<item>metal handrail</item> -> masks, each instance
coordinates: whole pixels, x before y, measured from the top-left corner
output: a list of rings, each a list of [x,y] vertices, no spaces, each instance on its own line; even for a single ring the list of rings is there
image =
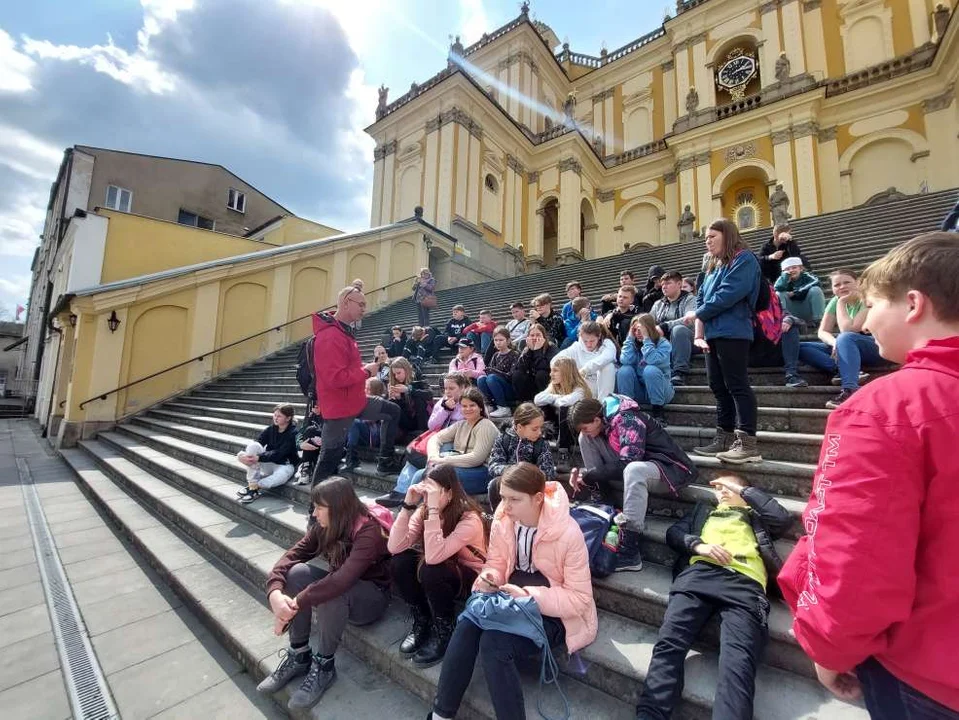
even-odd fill
[[[197,361],[202,361],[209,356],[243,343],[254,338],[276,331],[300,321],[310,318],[316,313],[312,312],[306,315],[301,316],[230,343],[213,349],[209,351],[118,387],[88,399],[79,404],[79,410],[83,409],[85,405],[96,400],[104,400],[109,396],[145,381],[150,380],[171,371],[185,366]],[[416,279],[419,275],[414,275],[371,290],[365,293],[369,295],[402,283],[406,283]],[[336,308],[333,305],[315,312],[324,312]]]

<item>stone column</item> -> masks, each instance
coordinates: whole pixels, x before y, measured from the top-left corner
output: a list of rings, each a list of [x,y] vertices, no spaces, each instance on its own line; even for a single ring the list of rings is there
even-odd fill
[[[455,124],[447,122],[441,126],[439,133],[440,137],[439,160],[439,173],[437,187],[436,227],[448,233],[451,228],[453,201],[452,195],[454,180],[454,152]]]
[[[715,85],[711,68],[707,67],[706,44],[706,34],[704,33],[691,39],[694,82],[700,97],[700,109],[716,107],[716,94]]]
[[[384,164],[384,157],[379,146],[374,149],[374,174],[372,186],[372,199],[370,221],[370,227],[378,227],[381,223],[381,215],[383,186]]]
[[[956,118],[956,98],[955,87],[951,85],[942,94],[926,100],[922,104],[929,147],[937,148],[937,162],[929,163],[926,177],[930,190],[934,191],[947,189],[959,184],[959,150],[955,136]]]
[[[596,195],[597,200],[596,209],[596,216],[599,227],[597,241],[597,258],[617,253],[621,248],[616,248],[613,228],[615,217],[615,190],[597,190]]]
[[[792,134],[790,128],[775,130],[771,133],[774,147],[774,163],[777,177],[775,178],[777,182],[782,184],[785,192],[791,200],[790,212],[796,216],[796,196],[793,178],[794,178],[792,153],[791,148],[791,140]]]
[[[439,149],[439,120],[435,118],[426,123],[426,145],[424,163],[424,178],[423,219],[435,225],[437,217],[437,196]]]
[[[819,168],[818,177],[822,200],[821,207],[821,212],[833,212],[842,209],[842,192],[840,182],[840,175],[838,145],[836,140],[837,128],[834,126],[829,128],[821,129],[818,135],[818,164]]]
[[[568,264],[584,258],[580,248],[580,209],[581,179],[582,165],[574,158],[565,158],[559,162],[560,186],[560,194],[558,218],[557,264]]]
[[[805,57],[801,3],[797,0],[793,0],[782,5],[781,9],[784,49],[790,62],[792,75],[804,74],[807,68]]]
[[[678,227],[678,223],[680,208],[680,203],[678,194],[677,177],[675,172],[668,172],[663,177],[665,189],[666,223],[666,234],[662,236],[662,241],[671,243],[679,241]]]
[[[662,64],[663,76],[662,75],[663,94],[663,102],[665,126],[666,132],[670,132],[677,117],[677,106],[675,70],[675,62],[671,59]]]
[[[818,137],[819,127],[813,122],[806,122],[793,128],[793,138],[796,163],[796,174],[798,183],[797,196],[794,200],[798,207],[793,214],[797,217],[807,217],[821,213],[817,183],[817,175],[816,150],[814,142]]]
[[[763,38],[761,46],[761,82],[763,89],[777,82],[774,73],[775,64],[781,51],[779,25],[779,16],[776,3],[768,2],[760,7]]]

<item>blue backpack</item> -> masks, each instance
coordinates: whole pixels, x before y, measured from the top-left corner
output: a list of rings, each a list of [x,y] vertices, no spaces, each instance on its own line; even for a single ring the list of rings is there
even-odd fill
[[[606,546],[604,542],[612,524],[616,511],[612,506],[599,504],[581,503],[571,507],[570,514],[579,526],[583,534],[587,549],[591,574],[595,578],[607,577],[615,570],[616,562],[616,550]]]

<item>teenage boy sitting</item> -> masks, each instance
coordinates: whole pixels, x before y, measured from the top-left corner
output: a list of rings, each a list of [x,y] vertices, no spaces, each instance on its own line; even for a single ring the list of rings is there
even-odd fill
[[[614,519],[620,530],[616,571],[641,571],[642,565],[639,544],[644,526],[650,492],[668,492],[676,496],[682,488],[695,481],[699,471],[687,455],[657,421],[639,409],[638,404],[630,398],[614,394],[604,400],[586,399],[578,401],[569,413],[569,425],[578,435],[584,468],[574,468],[570,475],[570,483],[575,495],[593,500],[610,498],[611,485],[623,484],[622,512]]]
[[[776,281],[774,286],[783,308],[784,312],[800,319],[809,326],[818,327],[824,313],[826,302],[824,294],[821,288],[819,278],[804,269],[802,258],[796,257],[789,257],[781,261],[782,274]]]
[[[390,337],[385,339],[384,345],[386,349],[389,358],[403,357],[405,347],[407,342],[407,335],[399,325],[396,325],[391,328],[391,333]]]
[[[574,343],[578,337],[579,328],[583,322],[595,321],[598,315],[591,309],[591,305],[589,299],[584,297],[578,297],[566,305],[571,305],[572,315],[569,320],[564,320],[567,336],[564,341],[561,349],[565,349]]]
[[[637,720],[665,720],[669,718],[682,691],[686,654],[709,618],[717,614],[721,624],[719,669],[712,717],[752,720],[756,670],[768,638],[767,623],[770,607],[766,594],[768,582],[774,581],[782,563],[772,543],[790,524],[789,512],[763,491],[748,486],[739,476],[728,475],[711,481],[719,506],[700,503],[667,531],[666,542],[679,556],[674,566],[674,577],[665,616],[654,648],[637,711]]]
[[[455,353],[459,341],[466,338],[465,328],[471,324],[471,320],[466,314],[464,306],[458,304],[453,307],[451,311],[452,316],[445,326],[444,334],[437,338],[437,349],[446,349],[451,350]]]
[[[560,315],[554,312],[552,306],[552,298],[547,292],[535,297],[532,302],[532,309],[530,313],[530,319],[534,322],[541,324],[546,330],[550,341],[557,347],[561,346],[566,337],[565,325]]]
[[[616,303],[614,309],[607,314],[600,320],[609,330],[615,340],[622,346],[629,334],[629,329],[632,318],[639,314],[639,309],[635,303],[636,293],[636,287],[629,285],[624,285],[619,290],[616,297]]]
[[[467,337],[472,340],[474,347],[478,348],[480,353],[485,354],[492,340],[492,334],[496,327],[496,323],[493,320],[492,313],[488,310],[480,310],[479,316],[479,320],[465,327],[462,332]]]
[[[613,311],[616,306],[617,292],[602,295],[601,302],[600,315],[604,316]],[[620,272],[619,287],[628,286],[636,287],[635,275],[632,271],[624,270]]]
[[[529,328],[531,322],[527,319],[525,306],[520,300],[512,303],[510,310],[512,318],[506,325],[507,329],[510,333],[510,339],[511,343],[515,349],[520,350]]]
[[[566,338],[565,342],[567,346],[573,342],[576,338],[580,319],[573,305],[576,300],[582,296],[582,285],[577,281],[572,281],[566,284],[566,290],[568,301],[562,307],[561,314],[566,330]]]
[[[696,309],[696,295],[683,290],[683,277],[678,271],[671,271],[661,275],[661,290],[664,296],[654,303],[650,312],[671,346],[671,381],[674,386],[685,385],[687,376],[690,371],[690,359],[694,349],[694,330],[692,322],[686,320],[687,313]]]
[[[800,538],[780,574],[780,587],[795,616],[793,627],[798,642],[815,663],[819,681],[844,700],[863,694],[872,719],[959,718],[959,677],[955,663],[959,634],[959,577],[951,550],[959,546],[959,455],[956,451],[959,423],[959,234],[937,232],[921,235],[897,247],[867,268],[859,282],[868,313],[862,329],[871,333],[884,359],[904,365],[898,371],[870,382],[830,415],[809,504],[803,516],[807,534]]]

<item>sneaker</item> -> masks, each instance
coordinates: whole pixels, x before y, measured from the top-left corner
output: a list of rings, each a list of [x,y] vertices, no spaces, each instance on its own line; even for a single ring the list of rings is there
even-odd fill
[[[391,509],[399,507],[405,502],[405,494],[395,491],[391,491],[390,493],[376,498],[375,503],[383,507]]]
[[[487,415],[491,418],[507,418],[511,417],[512,413],[508,407],[498,407]]]
[[[312,466],[306,463],[302,463],[299,468],[293,483],[295,485],[309,485],[311,482],[313,470]]]
[[[350,472],[356,470],[360,464],[360,460],[358,454],[355,452],[348,452],[339,467],[339,471],[344,472]]]
[[[809,383],[801,377],[797,375],[787,375],[785,381],[785,386],[788,388],[801,388],[808,387]]]
[[[833,399],[826,402],[825,407],[829,409],[835,409],[850,398],[857,390],[844,389]]]
[[[394,474],[402,470],[403,465],[397,457],[393,456],[382,457],[377,461],[376,472],[379,474]]]
[[[870,376],[868,373],[860,372],[858,376],[858,382],[860,385],[867,381]],[[838,375],[837,375],[831,379],[831,384],[834,386],[841,387],[842,383],[842,378]]]
[[[281,661],[271,674],[262,680],[257,687],[258,691],[265,694],[271,694],[280,691],[290,682],[297,677],[306,674],[310,667],[311,655],[308,645],[298,651],[291,648],[279,651]]]
[[[241,504],[249,504],[253,502],[258,499],[261,495],[260,489],[253,489],[255,490],[250,490],[245,494],[238,499]]]
[[[331,660],[326,662],[327,669],[324,669],[324,663],[318,656],[314,655],[306,677],[299,689],[292,693],[287,707],[292,710],[299,709],[307,709],[313,707],[320,699],[336,678],[336,670]]]
[[[251,492],[250,488],[248,486],[244,486],[236,491],[236,497],[239,499]]]
[[[686,382],[685,374],[678,372],[673,374],[670,380],[672,385],[675,387],[685,386]]]
[[[722,462],[736,464],[757,463],[762,461],[762,457],[758,449],[758,441],[755,435],[751,436],[740,430],[735,430],[735,438],[729,450],[725,452],[720,452],[715,456]]]

